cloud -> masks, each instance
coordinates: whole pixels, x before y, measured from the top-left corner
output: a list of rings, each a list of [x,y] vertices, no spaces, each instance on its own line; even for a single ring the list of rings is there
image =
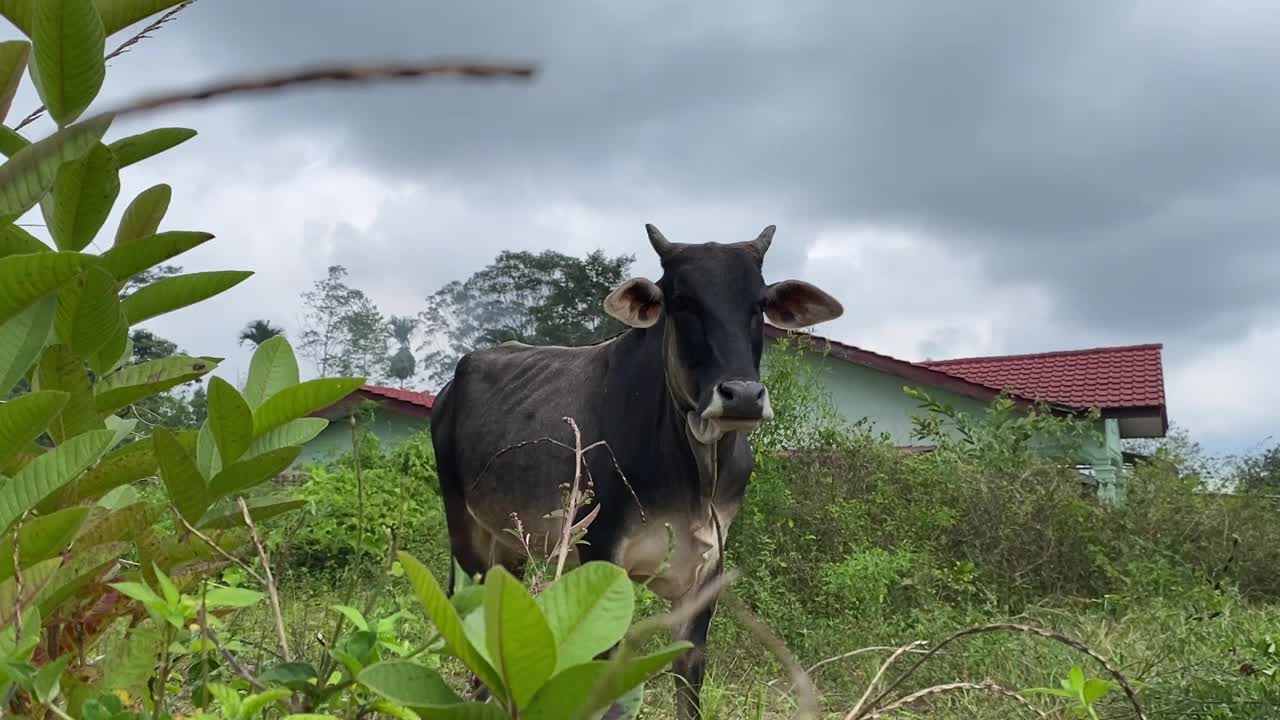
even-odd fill
[[[1271,141],[1280,120],[1280,48],[1272,36],[1280,8],[1262,0],[1212,7],[1190,0],[1109,0],[945,3],[905,2],[522,4],[309,3],[304,0],[224,0],[193,5],[168,27],[112,64],[105,101],[230,74],[334,61],[473,57],[537,62],[542,72],[533,83],[391,83],[375,87],[293,91],[146,117],[129,128],[181,123],[201,129],[201,138],[127,175],[127,193],[163,178],[175,182],[173,224],[220,235],[191,257],[190,268],[250,267],[260,274],[199,314],[156,321],[193,349],[225,348],[242,322],[264,315],[296,331],[298,293],[337,262],[388,311],[411,313],[443,282],[467,276],[505,248],[635,253],[637,275],[657,271],[641,227],[653,221],[674,241],[741,240],[772,223],[779,228],[765,276],[814,279],[843,300],[850,313],[829,329],[842,340],[912,358],[1163,341],[1175,422],[1245,435],[1277,424],[1272,404],[1241,412],[1205,363],[1229,352],[1235,377],[1265,383],[1274,355],[1257,339],[1280,310],[1280,160]],[[228,367],[241,367],[248,353],[230,348]]]

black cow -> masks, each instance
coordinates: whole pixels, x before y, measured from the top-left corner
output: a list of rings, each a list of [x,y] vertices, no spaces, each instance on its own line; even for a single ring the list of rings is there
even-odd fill
[[[528,553],[511,531],[515,512],[534,552],[543,553],[557,542],[563,519],[547,516],[561,506],[561,484],[574,480],[574,454],[555,444],[536,440],[549,437],[573,447],[574,435],[562,418],[570,417],[581,427],[583,447],[603,439],[609,450],[595,449],[586,458],[599,511],[576,558],[613,562],[671,602],[696,591],[721,571],[723,540],[741,504],[755,462],[747,433],[773,414],[759,374],[765,317],[782,328],[801,328],[841,316],[841,303],[808,282],[791,280],[765,285],[761,268],[775,230],[770,225],[753,242],[684,244],[669,242],[655,227],[646,225],[649,238],[664,271],[658,283],[640,277],[627,280],[604,300],[605,311],[631,328],[603,342],[583,347],[536,347],[511,342],[465,355],[433,404],[432,431],[452,554],[462,569],[473,576],[499,563],[516,573],[521,573]],[[704,673],[706,640],[714,603],[676,633],[696,646],[674,663],[680,717],[699,717],[698,697]]]

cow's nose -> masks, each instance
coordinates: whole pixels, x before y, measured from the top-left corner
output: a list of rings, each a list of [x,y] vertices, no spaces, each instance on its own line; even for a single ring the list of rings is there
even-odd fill
[[[764,412],[766,404],[766,388],[761,382],[734,380],[721,382],[716,390],[721,402],[721,414],[726,417],[749,418],[760,418]]]

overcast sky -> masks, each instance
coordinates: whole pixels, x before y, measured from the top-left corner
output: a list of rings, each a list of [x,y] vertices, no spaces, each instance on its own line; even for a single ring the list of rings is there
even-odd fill
[[[533,83],[417,83],[248,97],[121,122],[110,137],[164,124],[194,127],[201,135],[177,150],[126,170],[116,217],[135,193],[159,181],[175,187],[166,229],[208,230],[219,237],[183,259],[186,270],[251,269],[257,275],[219,299],[149,324],[188,351],[227,357],[219,373],[232,379],[246,371],[249,353],[234,341],[245,321],[263,316],[299,334],[299,295],[332,264],[343,264],[385,312],[416,313],[432,290],[483,267],[501,249],[634,252],[637,274],[657,269],[642,226],[653,221],[674,241],[741,241],[776,223],[765,279],[802,278],[823,286],[845,303],[846,315],[821,330],[839,340],[911,360],[1153,342],[1163,342],[1170,417],[1215,450],[1248,449],[1280,428],[1280,110],[1280,6],[1270,0],[1009,2],[994,1],[534,3],[283,0],[200,0],[152,38],[112,63],[98,107],[153,91],[250,71],[340,60],[428,59],[443,56],[536,62],[542,73]],[[28,84],[15,104],[15,117],[38,104]]]

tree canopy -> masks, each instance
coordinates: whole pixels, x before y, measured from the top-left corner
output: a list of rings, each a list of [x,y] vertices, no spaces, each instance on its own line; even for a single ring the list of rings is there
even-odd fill
[[[429,336],[422,346],[422,367],[437,387],[451,377],[458,358],[467,352],[513,340],[532,344],[578,346],[592,343],[621,332],[626,327],[603,312],[602,303],[609,292],[625,279],[635,256],[629,255],[609,257],[600,249],[580,258],[549,250],[538,253],[523,251],[501,251],[494,261],[464,280],[450,282],[431,295],[419,317]]]

